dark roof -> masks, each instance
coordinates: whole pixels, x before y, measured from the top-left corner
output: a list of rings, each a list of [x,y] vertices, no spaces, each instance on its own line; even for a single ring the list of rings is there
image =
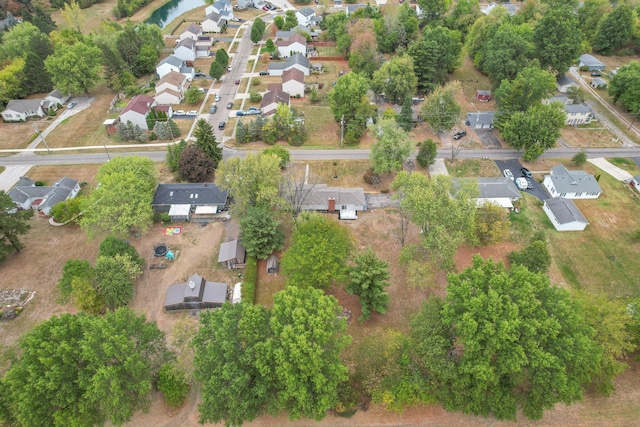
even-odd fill
[[[65,200],[69,197],[70,194],[78,184],[78,181],[74,179],[66,177],[64,177],[58,181],[54,185],[54,189],[47,198],[40,208],[44,209],[48,207],[52,207],[56,204]]]
[[[495,116],[495,112],[476,112],[474,113],[467,113],[467,120],[471,125],[476,124],[490,125],[493,123]]]
[[[218,262],[223,262],[233,260],[237,260],[240,262],[244,262],[246,253],[245,249],[240,240],[236,239],[235,240],[221,243],[219,251]]]
[[[131,99],[130,101],[120,114],[121,115],[129,111],[133,111],[146,116],[154,102],[154,99],[146,95],[140,94]]]
[[[476,179],[478,184],[478,188],[480,196],[478,197],[487,199],[500,198],[519,199],[522,197],[514,182],[509,178],[504,177],[494,178],[487,178],[481,177]]]
[[[366,206],[366,199],[363,188],[353,188],[329,187],[325,184],[317,184],[313,185],[306,185],[298,191],[307,192],[304,198],[303,206],[326,206],[329,199],[334,199],[336,206],[343,205],[359,205]]]
[[[307,41],[305,37],[297,33],[296,33],[292,35],[286,40],[281,40],[277,42],[277,45],[283,47],[288,46],[297,42],[305,46],[307,45]]]
[[[222,304],[226,301],[227,295],[227,285],[224,283],[207,281],[202,277],[197,274],[193,274],[185,283],[178,283],[173,285],[168,288],[164,304],[165,308],[169,306],[180,304],[187,302],[196,302]]]
[[[26,177],[21,177],[20,181],[8,194],[15,203],[23,204],[30,199],[47,199],[38,207],[41,209],[49,208],[62,201],[66,200],[77,185],[78,181],[72,178],[64,177],[59,180],[52,186],[36,186],[34,181]]]
[[[565,224],[573,222],[580,222],[588,224],[588,222],[572,200],[567,199],[560,197],[555,197],[544,201],[555,217],[559,224]]]
[[[556,80],[557,83],[562,86],[571,85],[577,85],[577,83],[568,76],[565,74],[558,76]]]
[[[290,101],[290,95],[287,93],[281,90],[281,84],[280,89],[276,90],[270,90],[264,94],[261,104],[261,108],[265,109],[264,108],[273,103],[281,103],[289,105]]]
[[[550,177],[554,187],[558,193],[601,193],[602,189],[599,185],[594,176],[587,173],[587,172],[580,170],[569,171],[561,163],[551,169]]]
[[[285,59],[286,68],[290,67],[296,64],[302,65],[308,69],[310,68],[310,60],[305,56],[299,53],[297,53]]]
[[[303,72],[296,68],[291,68],[291,69],[284,71],[283,75],[282,76],[282,83],[286,82],[290,80],[294,80],[301,83],[304,83],[305,77]]]
[[[225,205],[227,200],[228,190],[222,191],[214,183],[191,183],[187,184],[158,184],[152,204],[152,206],[179,204],[204,205]]]
[[[312,8],[308,7],[306,7],[304,8],[297,11],[297,12],[306,17],[308,17],[315,14],[315,12]]]
[[[190,38],[186,38],[181,41],[178,44],[175,48],[174,51],[178,48],[183,46],[188,48],[189,49],[193,50],[193,49],[195,46],[195,40],[194,40]]]
[[[590,113],[592,112],[592,110],[588,105],[584,104],[565,104],[564,107],[566,112],[569,113],[579,114]]]
[[[202,28],[198,25],[194,23],[192,23],[181,33],[185,34],[183,33],[189,32],[197,35],[198,34],[202,33]]]

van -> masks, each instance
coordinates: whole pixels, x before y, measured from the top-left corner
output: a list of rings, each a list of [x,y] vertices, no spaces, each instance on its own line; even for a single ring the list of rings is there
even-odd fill
[[[220,130],[224,130],[225,126],[226,126],[226,122],[225,121],[221,121],[219,124],[218,129]]]
[[[528,188],[528,183],[526,179],[527,178],[521,177],[515,179],[515,183],[519,190],[527,190]]]

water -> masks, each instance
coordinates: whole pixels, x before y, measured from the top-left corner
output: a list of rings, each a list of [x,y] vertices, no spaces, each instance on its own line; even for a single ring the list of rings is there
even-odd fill
[[[179,16],[188,11],[199,7],[205,5],[204,0],[172,0],[154,11],[151,16],[146,22],[148,24],[155,24],[164,29],[166,26]],[[204,11],[203,13],[202,19],[204,19]]]

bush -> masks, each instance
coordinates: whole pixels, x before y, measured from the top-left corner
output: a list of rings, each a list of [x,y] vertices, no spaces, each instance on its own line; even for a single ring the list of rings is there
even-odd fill
[[[242,301],[244,302],[253,304],[255,300],[255,294],[258,281],[258,272],[257,259],[254,257],[248,257],[245,265],[244,274],[241,290],[242,294]]]
[[[57,287],[61,294],[60,299],[61,302],[66,303],[69,297],[72,293],[72,283],[74,278],[84,278],[91,279],[95,276],[95,272],[88,261],[82,260],[68,259],[65,264],[62,271],[62,276],[58,282]]]
[[[520,251],[515,251],[511,252],[507,255],[507,259],[513,264],[518,264],[524,266],[530,271],[536,273],[547,273],[551,264],[551,256],[549,253],[545,236],[543,232],[539,231],[534,234],[529,245]]]
[[[182,179],[183,179],[189,182],[204,182],[215,169],[215,165],[209,156],[205,153],[203,149],[195,145],[189,145],[181,152],[178,164],[178,171]]]
[[[160,214],[160,218],[163,223],[169,223],[171,222],[171,218],[168,212],[163,212]]]
[[[257,91],[253,90],[251,90],[250,93],[250,101],[253,102],[260,102],[262,99],[262,95],[260,95]]]
[[[158,389],[163,393],[163,397],[167,405],[172,408],[178,408],[183,405],[190,388],[190,386],[185,373],[172,364],[163,364],[158,374]]]
[[[82,209],[82,204],[85,197],[78,197],[66,200],[55,205],[53,207],[51,210],[51,216],[59,223],[65,223],[70,220],[77,216],[81,213]]]
[[[587,156],[586,152],[582,151],[577,153],[571,158],[573,162],[576,166],[580,166],[584,165],[587,160]]]
[[[427,168],[434,163],[437,153],[437,148],[436,144],[432,139],[428,139],[421,144],[416,158],[417,163],[423,168]]]
[[[126,241],[124,241],[113,236],[108,236],[100,243],[98,255],[112,258],[118,255],[128,255],[134,263],[141,267],[144,263],[143,259],[139,254],[135,247],[134,247]]]
[[[268,148],[262,151],[262,155],[273,154],[280,158],[280,166],[283,170],[288,164],[290,160],[290,154],[288,150],[283,147],[278,145],[273,146]]]
[[[377,173],[372,170],[374,169],[369,169],[363,176],[363,178],[364,182],[370,185],[376,185],[380,183],[381,182],[380,175]]]

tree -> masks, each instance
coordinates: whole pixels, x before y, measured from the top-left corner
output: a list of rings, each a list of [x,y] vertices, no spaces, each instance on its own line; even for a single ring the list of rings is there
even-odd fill
[[[282,249],[284,241],[284,233],[281,227],[281,223],[275,219],[275,214],[270,208],[263,206],[251,207],[248,209],[247,216],[240,218],[240,237],[248,255],[260,259],[267,259],[274,251]]]
[[[224,70],[225,70],[220,63],[214,61],[211,65],[209,71],[209,75],[214,79],[219,80],[224,74]]]
[[[580,104],[584,103],[585,99],[583,90],[579,87],[573,86],[571,86],[567,88],[567,97],[572,100],[574,104]]]
[[[274,155],[255,155],[249,154],[243,158],[235,157],[222,161],[218,168],[215,181],[217,186],[223,190],[228,190],[234,201],[230,208],[233,215],[241,218],[247,215],[250,206],[264,206],[277,208],[284,204],[279,194],[279,190],[282,178],[280,171],[280,159]]]
[[[27,233],[31,226],[27,221],[33,216],[33,210],[18,210],[14,202],[4,191],[0,190],[0,262],[4,261],[10,253],[14,251],[19,252],[24,248],[24,244],[19,241],[19,236]]]
[[[151,206],[156,187],[156,171],[154,163],[148,158],[135,156],[116,157],[100,167],[96,179],[101,185],[91,192],[87,199],[83,209],[84,213],[80,220],[80,224],[88,235],[92,237],[106,231],[119,235],[127,235],[133,230],[140,232],[145,232],[153,221],[153,212]]]
[[[373,21],[370,19],[358,19],[349,23],[348,34],[351,40],[349,51],[349,65],[353,72],[360,73],[370,78],[379,66],[380,62],[380,56],[378,52],[378,45],[377,40],[374,34]]]
[[[298,25],[298,21],[296,17],[295,12],[294,10],[287,10],[285,14],[284,25],[282,29],[286,31],[290,30]]]
[[[181,152],[178,164],[178,172],[181,178],[189,182],[204,182],[208,180],[210,175],[215,171],[215,168],[212,160],[207,155],[203,149],[196,145],[189,145]]]
[[[524,149],[523,158],[526,161],[534,161],[546,150],[555,146],[557,140],[560,136],[560,130],[565,124],[566,118],[566,114],[561,103],[555,102],[545,105],[534,105],[524,112],[517,112],[511,115],[508,121],[502,125],[501,133],[506,142],[513,147],[520,150]]]
[[[105,305],[109,308],[113,309],[127,305],[133,299],[135,281],[138,275],[142,274],[141,268],[128,254],[122,255],[119,254],[112,257],[102,256],[98,257],[95,268],[97,285],[97,290],[104,300]]]
[[[413,58],[414,68],[414,72],[418,80],[418,90],[424,93],[428,93],[438,84],[444,83],[447,74],[453,72],[458,65],[461,57],[462,47],[459,33],[455,32],[443,27],[432,27],[428,26],[423,29],[420,37],[409,45],[407,52]]]
[[[371,126],[374,134],[376,135],[377,141],[371,148],[370,156],[374,172],[379,173],[391,173],[397,171],[402,170],[404,162],[408,159],[413,147],[413,143],[409,139],[407,133],[402,129],[398,127],[394,120],[384,120]]]
[[[528,24],[515,25],[509,22],[505,22],[497,28],[496,32],[486,44],[483,51],[481,58],[478,62],[478,66],[486,73],[495,85],[499,85],[504,79],[513,80],[520,70],[524,68],[530,63],[530,59],[534,50],[533,37],[533,28]]]
[[[57,28],[55,21],[51,17],[51,15],[40,6],[35,4],[34,9],[35,15],[28,14],[23,8],[23,17],[24,21],[30,22],[38,28],[43,34],[49,35],[53,30]]]
[[[193,86],[188,88],[185,93],[185,101],[187,104],[194,105],[201,102],[204,98],[205,94],[196,87],[194,86]]]
[[[536,58],[540,61],[540,65],[544,68],[549,68],[556,74],[560,75],[566,72],[572,64],[576,61],[582,50],[583,34],[579,31],[575,31],[578,24],[576,13],[573,8],[565,7],[553,8],[547,11],[535,28],[534,35],[534,40],[536,47]]]
[[[82,10],[79,3],[75,1],[72,1],[64,4],[61,11],[62,16],[68,24],[68,25],[72,27],[74,31],[81,35],[82,31],[82,26],[86,20],[86,17]]]
[[[507,258],[511,264],[515,264],[524,266],[530,271],[534,273],[540,273],[547,274],[551,265],[552,259],[547,246],[546,238],[543,232],[536,232],[530,240],[530,242],[528,246],[519,251],[513,251],[508,254]]]
[[[431,139],[426,139],[420,146],[416,159],[417,163],[423,168],[427,168],[434,163],[437,155],[437,146],[435,142]]]
[[[411,322],[412,347],[417,364],[423,371],[434,394],[446,409],[486,416],[490,414],[499,419],[515,420],[518,406],[529,419],[541,419],[544,411],[558,402],[569,404],[581,399],[584,384],[588,384],[601,359],[602,351],[593,339],[594,332],[580,315],[579,308],[566,290],[550,285],[548,277],[542,274],[533,273],[519,265],[507,271],[503,265],[475,256],[472,267],[459,274],[448,274],[449,282],[445,302],[432,299]]]
[[[511,114],[519,111],[524,112],[530,107],[538,104],[541,100],[546,98],[556,87],[555,79],[554,75],[537,67],[531,66],[520,71],[513,81],[503,80],[496,92],[496,98],[499,111],[499,120],[498,127],[502,122],[506,122]]]
[[[25,72],[25,59],[19,58],[9,62],[4,68],[0,69],[0,103],[5,104],[15,98],[22,98],[28,94],[28,90],[25,84],[26,83]]]
[[[265,45],[265,49],[266,51],[271,53],[275,51],[277,48],[274,42],[271,38],[268,38]]]
[[[583,6],[577,9],[578,27],[581,31],[588,41],[592,42],[597,30],[598,24],[602,17],[607,15],[612,11],[611,3],[607,0],[586,0]]]
[[[135,247],[127,241],[122,240],[110,235],[105,238],[101,243],[99,247],[98,257],[104,256],[113,258],[118,255],[127,255],[134,263],[140,267],[142,267],[144,263],[144,259],[139,254]]]
[[[457,103],[456,98],[461,92],[461,85],[457,82],[452,82],[442,86],[437,87],[427,98],[423,105],[421,113],[424,121],[428,123],[436,133],[440,133],[451,130],[458,122],[461,112],[461,106]]]
[[[321,289],[304,289],[292,286],[275,294],[269,323],[271,332],[267,339],[259,345],[258,369],[272,390],[269,396],[268,409],[272,412],[286,410],[290,419],[311,418],[319,421],[326,416],[326,412],[337,405],[337,386],[348,378],[348,369],[341,361],[341,353],[350,341],[350,337],[342,334],[346,328],[346,321],[338,316],[342,310],[333,296],[326,296]]]
[[[71,282],[71,295],[75,306],[81,311],[89,314],[98,315],[104,310],[105,306],[104,298],[98,293],[93,284],[92,280],[86,277],[74,277]]]
[[[84,314],[55,316],[38,325],[26,335],[20,344],[23,351],[7,373],[3,381],[3,394],[7,396],[7,405],[10,412],[21,425],[37,426],[102,425],[107,421],[115,425],[122,425],[129,421],[135,411],[148,408],[155,375],[168,356],[164,336],[155,323],[147,323],[143,316],[138,316],[127,308],[108,313],[103,317]]]
[[[179,168],[179,160],[182,152],[187,146],[187,142],[183,139],[178,142],[167,146],[167,150],[166,161],[168,167],[171,172],[177,172]]]
[[[369,249],[355,257],[355,266],[349,269],[349,280],[346,287],[348,293],[358,295],[360,305],[362,309],[361,321],[366,320],[370,317],[371,311],[375,311],[381,314],[385,314],[389,307],[390,301],[389,296],[385,288],[390,285],[389,281],[390,277],[389,264],[377,258],[373,251]]]
[[[212,161],[215,169],[222,159],[222,147],[219,147],[213,131],[213,127],[204,119],[199,119],[196,123],[193,135],[196,138],[195,145],[201,148]]]
[[[81,92],[88,94],[92,87],[100,80],[100,76],[102,69],[102,56],[99,48],[79,41],[72,45],[60,44],[56,46],[54,54],[50,55],[45,61],[45,66],[51,77],[55,85],[62,93]]]
[[[486,246],[498,243],[508,237],[509,229],[509,221],[506,209],[493,203],[485,203],[477,208],[475,218],[475,223],[476,227],[475,232],[477,240],[480,244]]]
[[[266,26],[264,22],[260,17],[256,18],[253,24],[251,31],[251,41],[254,43],[258,43],[261,39],[262,41],[264,31]]]
[[[593,47],[596,52],[608,55],[621,48],[630,41],[634,34],[636,17],[632,8],[626,4],[620,4],[610,13],[599,21],[595,35],[593,39]]]
[[[49,91],[54,87],[50,76],[45,67],[45,59],[53,53],[53,48],[48,39],[43,35],[32,39],[29,46],[29,50],[25,55],[25,70],[29,70],[25,77],[25,86],[35,93]]]
[[[374,90],[379,93],[384,92],[385,96],[393,103],[398,104],[412,97],[416,91],[417,79],[413,71],[414,67],[413,60],[409,55],[401,55],[393,58],[385,63],[377,70],[373,73],[373,77],[371,85]]]
[[[577,153],[572,157],[572,162],[577,166],[581,166],[585,164],[587,160],[587,156],[586,152],[582,151],[581,151]]]
[[[279,30],[284,30],[285,22],[283,17],[281,16],[277,16],[275,17],[274,18],[274,24],[278,29]]]
[[[631,61],[630,63],[621,67],[616,75],[612,78],[608,87],[608,92],[613,98],[614,103],[620,101],[623,106],[629,111],[637,115],[635,116],[640,118],[640,62],[636,61]]]
[[[24,57],[29,50],[30,47],[33,40],[37,38],[47,39],[45,35],[41,33],[39,29],[34,25],[28,22],[22,22],[10,28],[7,32],[3,33],[1,51],[6,59],[15,59]]]
[[[388,118],[395,119],[398,124],[405,132],[409,132],[413,126],[413,111],[411,98],[407,97],[404,102],[401,110],[400,114],[396,117],[395,111],[391,107],[386,110],[383,114],[383,119],[386,118],[384,114],[388,111],[394,115]]]
[[[95,277],[95,273],[89,262],[85,260],[68,259],[63,267],[62,275],[58,282],[57,287],[61,294],[60,299],[64,303],[72,293],[72,283],[75,278],[85,279],[92,281]]]
[[[158,374],[158,388],[163,394],[164,399],[168,406],[172,408],[179,408],[184,402],[189,391],[190,387],[189,383],[184,372],[179,369],[175,364],[164,364],[161,368]]]
[[[223,70],[227,70],[226,69],[229,64],[229,56],[227,52],[223,49],[220,49],[215,52],[215,62],[219,64],[220,64]]]
[[[290,161],[290,155],[289,151],[285,148],[279,145],[275,145],[266,149],[261,152],[262,155],[276,155],[280,160],[280,168],[285,170]]]
[[[347,278],[348,271],[346,262],[351,252],[353,245],[348,229],[326,217],[310,213],[305,213],[300,215],[291,239],[291,244],[282,257],[281,264],[283,273],[287,278],[287,285],[309,288],[328,288],[335,284],[344,282]]]
[[[371,115],[371,108],[366,94],[369,88],[367,79],[362,75],[352,72],[348,72],[337,80],[336,85],[328,92],[329,103],[336,122],[341,123],[344,119],[345,139],[349,142],[357,143],[363,134],[366,127],[366,119]]]
[[[424,18],[428,21],[436,21],[442,17],[449,9],[451,2],[448,0],[419,0],[418,4],[424,12]]]
[[[270,396],[271,384],[265,380],[259,369],[257,345],[269,336],[269,327],[268,312],[264,306],[245,303],[225,304],[218,310],[201,312],[199,332],[193,340],[195,351],[195,360],[196,374],[201,384],[200,394],[202,402],[199,406],[199,423],[211,422],[218,423],[224,421],[226,426],[241,425],[243,421],[251,421],[259,415]]]
[[[451,29],[459,31],[464,39],[467,35],[471,27],[477,19],[481,17],[482,13],[478,3],[472,0],[460,0],[455,3],[453,10],[445,19],[446,26]]]

